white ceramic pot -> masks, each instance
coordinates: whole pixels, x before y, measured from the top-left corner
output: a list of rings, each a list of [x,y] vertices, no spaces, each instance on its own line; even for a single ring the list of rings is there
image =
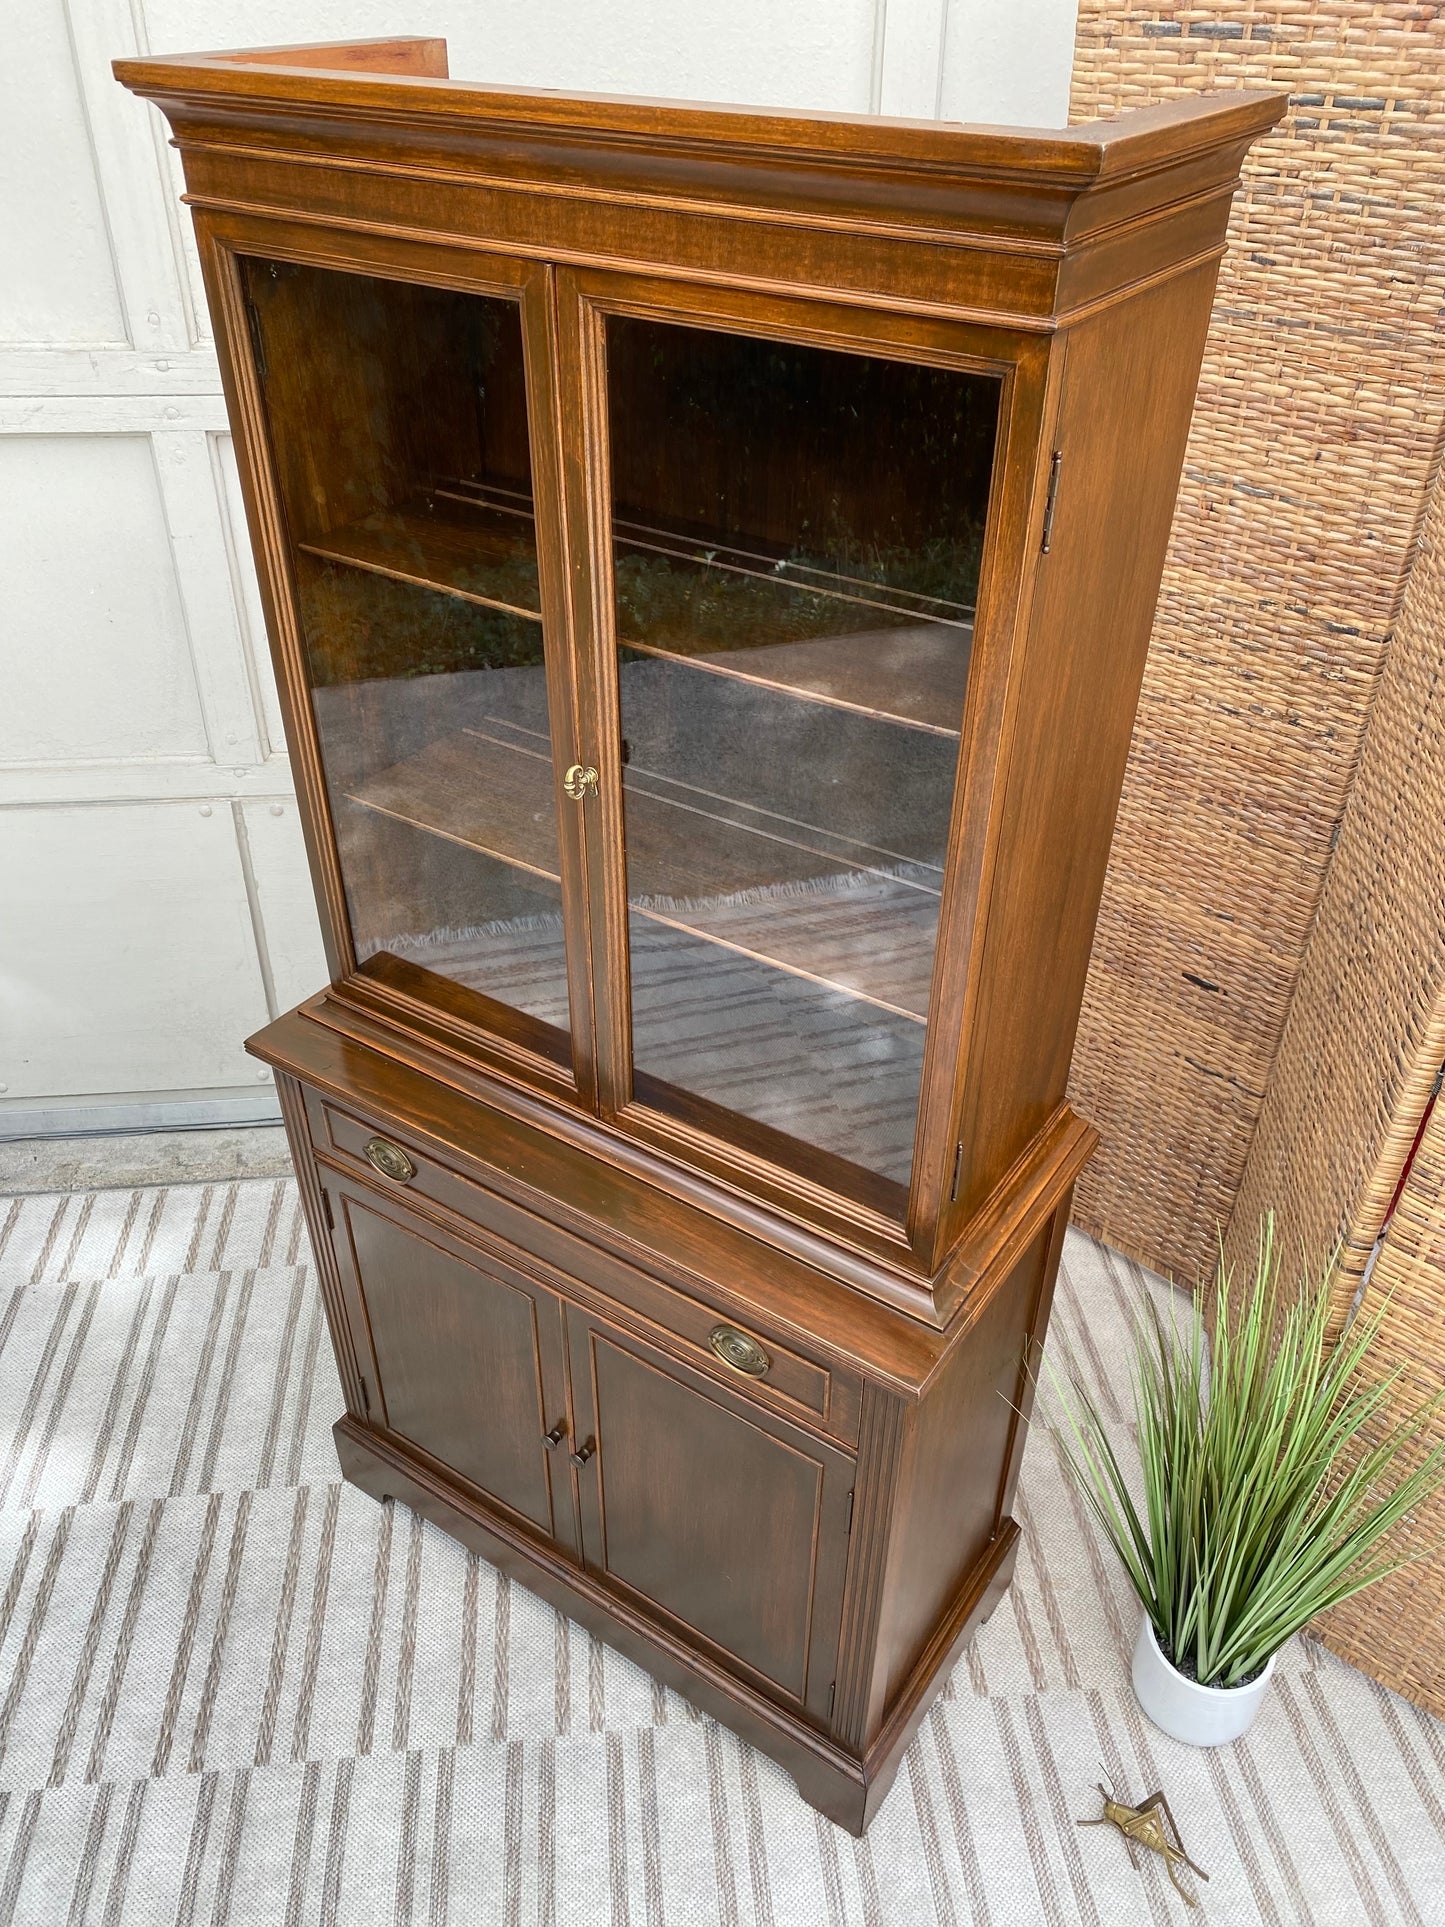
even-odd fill
[[[1243,1735],[1257,1715],[1276,1665],[1272,1655],[1262,1674],[1244,1686],[1229,1688],[1203,1686],[1181,1674],[1162,1654],[1147,1614],[1142,1621],[1133,1656],[1132,1677],[1135,1694],[1143,1711],[1162,1731],[1187,1744],[1207,1748],[1228,1744]]]

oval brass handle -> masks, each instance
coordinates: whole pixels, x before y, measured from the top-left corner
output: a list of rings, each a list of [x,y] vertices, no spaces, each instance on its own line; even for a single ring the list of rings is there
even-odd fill
[[[771,1361],[763,1347],[749,1335],[724,1323],[713,1328],[709,1335],[709,1347],[721,1361],[735,1371],[750,1377],[761,1377],[768,1371]]]
[[[563,776],[563,787],[568,797],[580,802],[588,796],[594,796],[598,793],[599,773],[595,767],[575,763],[568,767]]]
[[[398,1146],[378,1136],[370,1139],[364,1147],[364,1155],[373,1168],[390,1180],[400,1183],[407,1183],[415,1176],[416,1166],[407,1153]]]
[[[578,1450],[569,1454],[570,1462],[577,1467],[583,1467],[596,1452],[596,1443],[594,1438],[589,1438]]]

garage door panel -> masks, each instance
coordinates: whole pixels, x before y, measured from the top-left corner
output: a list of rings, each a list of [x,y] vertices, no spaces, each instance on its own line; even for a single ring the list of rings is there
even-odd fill
[[[243,1037],[266,1021],[267,1007],[233,817],[229,804],[181,802],[0,811],[0,1027],[0,1081],[9,1086],[5,1098],[257,1086],[259,1068],[242,1052]]]

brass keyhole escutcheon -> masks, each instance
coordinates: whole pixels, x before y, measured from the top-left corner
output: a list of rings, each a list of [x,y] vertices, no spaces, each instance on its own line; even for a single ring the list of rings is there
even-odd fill
[[[416,1168],[414,1163],[404,1150],[380,1137],[372,1137],[365,1146],[364,1154],[368,1162],[386,1178],[399,1183],[407,1183],[415,1176]]]
[[[727,1325],[717,1325],[709,1335],[709,1345],[716,1356],[732,1369],[751,1377],[761,1377],[767,1373],[771,1360],[760,1344],[746,1333]]]
[[[590,796],[595,796],[598,790],[599,774],[595,767],[574,763],[564,773],[563,786],[567,796],[579,802]]]

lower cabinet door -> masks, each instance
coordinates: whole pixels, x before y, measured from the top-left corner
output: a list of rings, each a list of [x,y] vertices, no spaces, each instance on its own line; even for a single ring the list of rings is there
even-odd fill
[[[552,1293],[379,1195],[326,1174],[342,1283],[352,1297],[361,1373],[374,1375],[370,1417],[439,1460],[488,1496],[576,1553],[575,1513],[565,1456],[566,1403],[560,1302]]]
[[[852,1458],[635,1338],[572,1308],[567,1314],[584,1559],[587,1565],[758,1687],[827,1722],[834,1686],[854,1469]]]

